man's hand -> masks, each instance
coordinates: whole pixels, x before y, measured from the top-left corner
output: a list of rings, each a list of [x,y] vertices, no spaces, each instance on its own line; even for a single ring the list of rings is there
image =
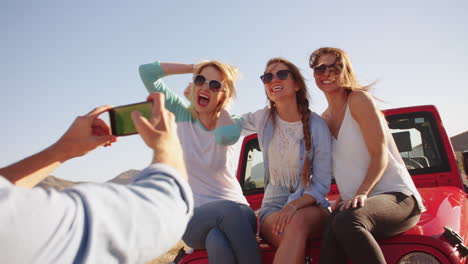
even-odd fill
[[[59,149],[66,155],[62,161],[62,162],[68,159],[81,156],[98,147],[103,145],[108,146],[117,140],[116,136],[111,135],[109,126],[101,119],[97,117],[113,107],[107,105],[105,106],[97,107],[86,115],[77,117],[70,127],[65,133],[54,145],[54,147]]]
[[[6,167],[0,169],[0,174],[16,185],[26,187],[32,187],[42,180],[61,164],[69,159],[83,155],[96,148],[102,145],[108,145],[116,141],[116,137],[112,136],[108,125],[102,120],[98,118],[100,114],[109,110],[112,106],[103,106],[95,109],[86,115],[78,117],[72,124],[62,137],[54,144],[42,151],[38,153]]]
[[[143,117],[141,113],[136,111],[132,112],[132,118],[136,129],[146,144],[154,151],[154,155],[152,163],[163,163],[176,169],[183,177],[187,178],[182,149],[177,134],[177,128],[174,115],[164,108],[164,95],[161,93],[151,93],[147,100],[153,102],[152,111],[151,116],[149,120]]]

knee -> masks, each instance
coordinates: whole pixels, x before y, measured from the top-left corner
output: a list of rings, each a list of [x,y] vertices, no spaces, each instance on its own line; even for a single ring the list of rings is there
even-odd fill
[[[334,234],[338,237],[346,236],[353,232],[355,232],[364,229],[364,224],[362,218],[356,214],[355,214],[353,210],[345,210],[335,215],[331,222],[331,227]]]
[[[204,249],[205,247],[205,242],[203,238],[202,238],[192,230],[186,229],[186,230],[182,238],[182,239],[186,245],[187,244],[190,247],[196,249]]]
[[[250,207],[245,205],[241,205],[240,208],[242,215],[243,218],[245,218],[249,225],[252,231],[252,232],[256,233],[257,232],[258,222],[257,217],[254,212]]]
[[[205,243],[206,243],[206,248],[212,250],[216,250],[216,248],[225,248],[229,246],[229,242],[223,232],[216,228],[212,228],[207,235]]]
[[[220,214],[223,218],[236,217],[241,214],[239,204],[236,203],[231,201],[223,200],[224,201],[219,201],[218,204],[217,208],[218,208]]]
[[[218,205],[218,213],[217,226],[221,231],[229,233],[233,231],[233,230],[241,232],[247,232],[250,230],[255,234],[257,230],[257,222],[256,217],[252,209],[246,205],[240,204],[230,201],[221,201]]]
[[[248,221],[247,215],[244,215],[244,214],[241,209],[241,205],[238,204],[230,201],[225,201],[221,207],[220,206],[221,217],[221,221],[225,223],[244,224]]]

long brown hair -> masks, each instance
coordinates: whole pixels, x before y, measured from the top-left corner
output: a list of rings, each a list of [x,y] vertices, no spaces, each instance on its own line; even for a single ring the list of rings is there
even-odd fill
[[[307,187],[310,183],[310,174],[311,164],[310,159],[311,153],[312,139],[310,131],[309,122],[311,112],[309,109],[309,98],[310,98],[304,78],[301,73],[298,67],[291,62],[283,58],[277,57],[269,60],[266,65],[266,68],[273,64],[280,63],[286,65],[291,74],[299,89],[296,94],[297,107],[302,116],[301,120],[303,127],[303,131],[305,143],[306,153],[303,166],[301,180],[302,184]],[[272,118],[273,124],[275,127],[275,119],[276,107],[273,101],[268,98],[270,106],[269,118]]]

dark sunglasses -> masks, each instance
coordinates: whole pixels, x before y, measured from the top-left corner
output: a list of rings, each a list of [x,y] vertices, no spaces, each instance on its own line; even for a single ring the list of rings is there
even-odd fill
[[[326,73],[327,69],[331,69],[330,70],[329,72],[332,74],[339,73],[343,67],[343,65],[341,64],[333,64],[327,65],[323,64],[319,66],[314,68],[313,69],[315,74],[322,75]]]
[[[288,77],[290,73],[290,71],[288,70],[281,70],[277,72],[275,73],[277,74],[271,73],[265,73],[264,75],[260,76],[260,78],[264,84],[268,84],[269,83],[273,80],[275,75],[280,80],[286,80]]]
[[[202,86],[206,83],[208,83],[208,88],[213,92],[218,92],[221,90],[222,86],[221,82],[220,82],[216,80],[208,80],[202,75],[199,74],[195,76],[194,75],[193,82],[196,86]]]

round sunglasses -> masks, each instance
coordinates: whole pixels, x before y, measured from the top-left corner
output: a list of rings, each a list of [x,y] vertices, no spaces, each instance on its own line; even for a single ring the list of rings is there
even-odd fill
[[[260,78],[264,84],[268,84],[269,83],[273,80],[275,76],[280,80],[286,80],[288,77],[290,73],[290,71],[288,70],[279,70],[276,74],[272,73],[265,73],[264,75],[260,76]]]
[[[332,64],[328,65],[324,64],[321,64],[320,66],[313,68],[315,74],[322,75],[326,73],[327,69],[331,69],[329,71],[330,74],[336,74],[340,72],[343,67],[343,65],[341,64]]]
[[[199,74],[195,76],[194,75],[193,82],[196,86],[202,86],[206,83],[208,83],[208,88],[213,92],[218,92],[221,90],[222,86],[221,82],[220,82],[216,80],[207,80],[203,75]]]

